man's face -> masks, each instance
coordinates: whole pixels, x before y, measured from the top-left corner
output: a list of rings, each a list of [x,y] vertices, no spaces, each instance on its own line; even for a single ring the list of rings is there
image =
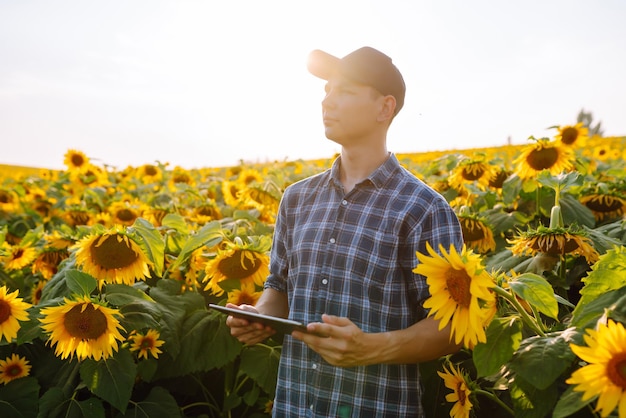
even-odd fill
[[[326,137],[342,145],[348,145],[369,134],[378,126],[377,119],[384,102],[383,96],[371,87],[356,83],[344,77],[338,75],[330,78],[326,84],[325,89],[326,94],[322,102],[323,119]]]

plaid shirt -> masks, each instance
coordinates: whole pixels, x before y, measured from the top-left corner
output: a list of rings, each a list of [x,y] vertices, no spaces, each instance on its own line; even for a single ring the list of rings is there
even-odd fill
[[[426,241],[437,249],[440,243],[447,249],[452,244],[460,248],[462,244],[462,234],[458,220],[444,198],[402,167],[393,153],[385,163],[346,195],[339,181],[339,157],[330,170],[296,183],[287,188],[280,205],[270,260],[270,274],[264,286],[287,293],[290,310],[289,319],[305,323],[320,322],[323,313],[349,318],[366,333],[373,333],[404,329],[424,318],[423,302],[429,295],[425,279],[411,271],[417,264],[416,250],[426,254]],[[383,364],[346,368],[332,366],[304,344],[286,335],[280,362],[274,410],[274,417],[335,417],[339,416],[368,417],[401,417],[422,416],[419,364]]]

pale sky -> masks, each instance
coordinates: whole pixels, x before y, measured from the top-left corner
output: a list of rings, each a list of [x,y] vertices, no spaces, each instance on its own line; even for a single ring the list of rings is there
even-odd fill
[[[514,144],[524,144],[529,136],[551,137],[557,132],[550,126],[574,124],[581,108],[593,113],[595,121],[601,121],[606,136],[626,134],[626,0],[533,0],[527,1],[405,0],[242,0],[238,1],[142,0],[0,0],[0,163],[63,169],[63,156],[68,149],[79,149],[96,162],[119,168],[163,162],[188,168],[227,166],[240,162],[328,158],[340,149],[324,137],[321,113],[324,83],[306,71],[307,54],[316,47],[341,57],[360,47],[372,46],[390,55],[406,79],[407,91],[406,104],[394,122],[388,137],[388,150],[400,153],[504,145],[509,136]]]

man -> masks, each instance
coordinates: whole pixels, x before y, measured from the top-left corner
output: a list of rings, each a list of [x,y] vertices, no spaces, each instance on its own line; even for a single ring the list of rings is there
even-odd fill
[[[456,351],[459,347],[450,342],[449,328],[438,331],[438,321],[427,317],[421,303],[429,296],[425,278],[411,272],[417,263],[416,251],[426,253],[426,245],[462,248],[462,232],[454,212],[442,197],[400,166],[396,157],[387,151],[386,140],[389,125],[403,106],[405,93],[403,77],[387,55],[365,46],[340,59],[319,50],[310,53],[308,67],[312,74],[327,81],[322,106],[323,121],[327,138],[341,145],[341,153],[330,170],[291,185],[285,192],[278,213],[270,262],[270,273],[263,293],[255,307],[245,305],[238,308],[307,323],[307,333],[295,331],[284,339],[273,412],[275,417],[330,417],[343,416],[366,417],[422,417],[419,364]],[[232,334],[243,343],[256,344],[275,333],[270,328],[230,316],[226,319]]]

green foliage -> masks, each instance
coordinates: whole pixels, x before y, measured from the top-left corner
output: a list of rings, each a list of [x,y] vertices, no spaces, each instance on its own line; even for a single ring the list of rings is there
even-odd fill
[[[70,417],[263,417],[274,395],[281,348],[279,339],[246,347],[233,338],[223,316],[206,308],[208,303],[225,303],[243,289],[240,278],[224,277],[215,288],[208,285],[212,272],[206,267],[228,248],[250,248],[268,256],[278,200],[287,185],[326,169],[332,160],[311,163],[295,162],[257,166],[265,181],[242,183],[238,175],[252,166],[185,171],[183,181],[161,164],[152,167],[163,175],[147,185],[137,172],[109,170],[99,184],[83,184],[67,171],[50,178],[4,179],[2,190],[14,190],[18,205],[0,207],[0,285],[19,292],[19,297],[33,304],[13,341],[0,340],[0,360],[16,354],[30,361],[30,375],[0,385],[0,417]],[[581,366],[570,345],[584,345],[583,334],[608,318],[626,324],[626,224],[619,210],[600,217],[582,199],[593,192],[626,200],[625,161],[593,161],[590,150],[576,150],[575,171],[554,175],[545,170],[532,179],[522,180],[511,165],[518,147],[484,151],[480,157],[507,175],[500,187],[467,183],[463,191],[448,186],[449,175],[464,158],[462,153],[405,157],[402,163],[438,190],[448,201],[489,225],[496,248],[482,253],[485,268],[494,278],[497,305],[492,319],[486,327],[486,340],[448,357],[421,365],[429,414],[448,417],[451,407],[445,397],[449,392],[436,372],[445,361],[456,363],[466,372],[475,416],[545,418],[588,417],[596,398],[585,400],[565,380]],[[80,296],[114,310],[122,328],[122,339],[110,358],[78,360],[75,353],[63,358],[41,327],[42,309],[59,306]],[[125,281],[97,278],[76,262],[76,243],[87,236],[117,230],[129,237],[148,260],[150,277]],[[562,230],[583,232],[600,258],[594,263],[574,254],[513,254],[510,243],[524,231],[549,230],[552,213]],[[6,269],[6,255],[17,244],[38,249],[36,255],[59,251],[52,270],[45,278],[40,259],[18,269]],[[158,332],[161,352],[146,351],[140,357],[132,339],[149,331]],[[127,218],[137,217],[122,225],[109,208],[123,202]],[[612,148],[624,148],[626,140],[617,137]],[[39,300],[31,293],[44,283]],[[237,191],[229,201],[227,186],[233,186]],[[590,114],[581,114],[586,125],[592,124]],[[67,240],[68,248],[55,242],[59,239]],[[106,262],[119,262],[109,253]],[[30,195],[32,190],[44,190],[44,194]]]

